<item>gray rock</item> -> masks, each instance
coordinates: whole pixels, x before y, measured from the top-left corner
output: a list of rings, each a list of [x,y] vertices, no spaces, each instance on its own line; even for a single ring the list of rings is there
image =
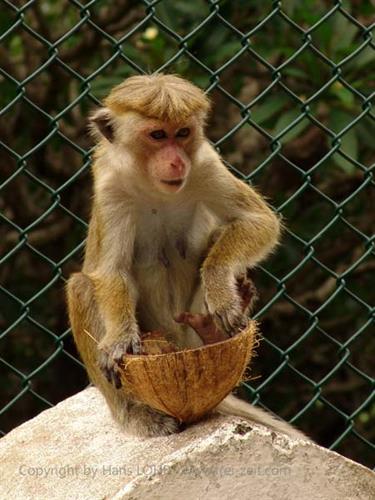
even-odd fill
[[[89,388],[55,406],[15,429],[0,440],[0,499],[7,499],[132,499],[195,500],[199,499],[314,500],[375,499],[375,474],[368,469],[335,453],[308,442],[291,439],[239,418],[217,415],[190,427],[182,433],[166,437],[143,439],[127,436],[115,425],[100,393],[94,388]]]

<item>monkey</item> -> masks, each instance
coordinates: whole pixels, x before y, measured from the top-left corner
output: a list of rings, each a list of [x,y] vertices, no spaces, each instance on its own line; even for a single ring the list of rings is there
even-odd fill
[[[94,193],[82,271],[69,277],[67,285],[68,311],[74,339],[91,381],[103,394],[116,422],[129,433],[141,436],[160,436],[178,432],[181,426],[173,417],[163,414],[132,398],[121,385],[118,364],[125,353],[140,353],[140,333],[156,330],[166,332],[166,337],[181,349],[199,347],[202,340],[190,326],[174,319],[183,312],[210,314],[218,327],[229,336],[247,322],[248,312],[242,308],[237,280],[271,253],[279,242],[281,222],[279,218],[256,190],[230,173],[218,153],[206,138],[205,129],[211,103],[205,93],[192,83],[176,75],[156,73],[130,77],[112,89],[100,109],[91,115],[91,128],[97,141],[92,169]],[[241,416],[296,437],[304,437],[294,427],[230,395],[217,407],[218,411]],[[98,343],[93,342],[84,331],[89,331]]]

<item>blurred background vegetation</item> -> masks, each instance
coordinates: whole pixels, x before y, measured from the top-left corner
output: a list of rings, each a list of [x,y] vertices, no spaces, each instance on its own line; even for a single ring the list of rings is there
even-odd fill
[[[284,217],[286,227],[282,246],[266,264],[253,273],[261,295],[257,311],[264,337],[252,369],[253,378],[239,393],[294,422],[315,440],[369,466],[373,465],[375,424],[374,379],[374,204],[375,116],[371,110],[375,79],[375,46],[371,39],[375,10],[371,1],[286,0],[281,2],[246,0],[167,0],[155,1],[123,0],[111,1],[43,0],[24,2],[3,0],[0,10],[0,375],[2,383],[0,398],[0,432],[5,432],[86,386],[88,381],[70,337],[64,300],[64,282],[70,273],[79,269],[90,206],[91,184],[89,169],[92,143],[87,131],[87,116],[114,85],[133,74],[158,70],[180,73],[209,91],[215,106],[207,132],[234,173],[257,186]]]

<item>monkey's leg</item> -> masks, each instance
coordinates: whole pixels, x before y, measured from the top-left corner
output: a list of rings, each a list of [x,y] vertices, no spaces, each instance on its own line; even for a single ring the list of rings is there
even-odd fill
[[[84,331],[86,330],[99,341],[104,336],[105,332],[103,321],[99,313],[95,296],[94,284],[88,276],[82,273],[76,273],[68,280],[67,292],[69,316],[75,342],[91,380],[103,394],[115,420],[126,431],[139,436],[157,436],[170,434],[179,430],[177,421],[173,418],[165,415],[145,405],[130,398],[122,387],[118,389],[107,380],[99,366],[98,361],[99,352],[96,342]]]

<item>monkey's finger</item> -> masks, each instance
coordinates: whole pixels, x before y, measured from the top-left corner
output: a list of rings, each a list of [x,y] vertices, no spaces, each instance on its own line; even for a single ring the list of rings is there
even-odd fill
[[[139,337],[135,338],[134,337],[131,341],[130,346],[133,354],[140,354],[141,352],[141,342]]]
[[[106,366],[103,371],[105,376],[107,380],[110,384],[115,386],[116,390],[117,389],[121,388],[122,384],[120,376],[113,366],[112,367]]]
[[[187,426],[187,424],[183,422],[182,422],[178,424],[178,432],[182,432],[182,431],[186,430]]]
[[[238,331],[241,331],[247,328],[249,324],[251,318],[245,317],[240,323],[238,327]]]
[[[113,377],[113,382],[115,386],[116,389],[120,389],[122,385],[121,377],[120,377],[119,373],[115,370],[112,371]]]
[[[242,317],[230,310],[226,314],[226,318],[228,326],[229,324],[228,334],[232,337],[236,334],[236,330],[241,320],[241,318]]]
[[[105,377],[109,383],[112,383],[112,378],[111,371],[107,366],[103,368],[103,372]]]
[[[230,336],[232,336],[231,333],[231,326],[228,320],[227,316],[225,312],[221,313],[220,313],[216,311],[214,315],[216,324],[219,326],[219,329],[223,329],[225,333],[226,333]]]
[[[247,315],[242,313],[235,317],[232,323],[233,333],[233,335],[237,334],[240,331],[244,329],[248,325],[249,319]]]
[[[232,336],[235,336],[247,326],[248,322],[247,318],[239,317],[235,322],[233,325],[232,334]]]
[[[243,315],[241,314],[236,314],[230,311],[223,315],[226,319],[226,323],[228,327],[227,333],[232,337],[237,334],[240,329],[241,329],[241,325],[243,321]]]

